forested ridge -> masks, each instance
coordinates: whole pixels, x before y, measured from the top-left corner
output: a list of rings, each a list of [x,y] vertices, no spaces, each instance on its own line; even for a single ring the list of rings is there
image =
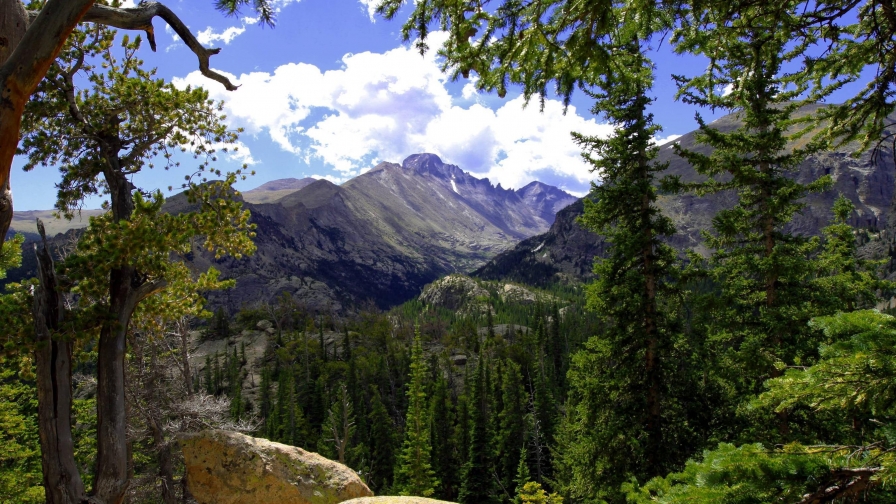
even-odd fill
[[[84,1],[33,3],[30,16],[19,2],[0,3],[20,21],[0,73],[0,232],[12,213],[8,171],[14,150],[27,159],[25,169],[59,166],[57,210],[69,218],[91,194],[108,196],[107,209],[56,261],[43,238],[35,247],[39,278],[11,285],[0,299],[4,349],[0,373],[0,499],[18,502],[176,502],[190,499],[176,440],[179,434],[214,428],[242,431],[320,452],[353,468],[376,492],[439,497],[464,502],[893,502],[896,318],[872,309],[895,288],[882,278],[886,260],[858,256],[858,242],[871,236],[848,225],[854,204],[840,196],[821,236],[800,236],[787,228],[796,215],[807,210],[804,197],[831,189],[830,177],[797,181],[792,171],[809,156],[852,141],[867,149],[888,149],[896,75],[896,9],[886,0],[823,2],[614,2],[434,0],[380,2],[379,12],[389,19],[410,12],[402,34],[425,53],[428,33],[437,26],[449,35],[441,50],[446,70],[502,97],[516,84],[529,100],[581,92],[594,101],[593,113],[617,127],[606,137],[572,133],[597,178],[579,221],[608,242],[588,285],[556,285],[538,294],[517,285],[463,280],[467,294],[447,305],[428,295],[385,312],[370,309],[341,314],[310,310],[289,295],[230,314],[205,310],[203,293],[234,285],[213,268],[192,272],[183,260],[203,248],[216,258],[253,253],[254,228],[231,187],[245,172],[223,173],[214,166],[219,148],[238,139],[204,89],[177,88],[143,67],[138,55],[144,40],[109,29],[141,30],[155,48],[151,19],[159,15],[187,40],[205,75],[233,89],[231,82],[208,68],[209,51],[160,3],[124,9]],[[701,177],[664,176],[654,138],[661,129],[650,112],[656,77],[650,46],[668,39],[677,51],[707,59],[703,74],[674,76],[679,100],[695,108],[700,150],[673,146]],[[670,193],[703,197],[724,191],[734,194],[734,204],[716,212],[703,235],[703,252],[675,250],[668,244],[678,231],[656,202]],[[133,186],[132,175],[157,163],[178,170],[185,159],[188,211],[164,214],[162,193]],[[225,351],[208,355],[201,367],[190,363],[191,326],[206,340],[223,340]],[[232,337],[262,328],[265,348],[256,370]],[[742,123],[733,130],[716,130],[699,112],[718,109],[738,113]],[[222,1],[215,5],[227,14],[249,6],[270,24],[274,12],[268,2]],[[795,112],[857,82],[854,97],[801,116]],[[0,272],[21,261],[21,236],[2,244]],[[242,389],[258,372],[258,393],[250,398]]]

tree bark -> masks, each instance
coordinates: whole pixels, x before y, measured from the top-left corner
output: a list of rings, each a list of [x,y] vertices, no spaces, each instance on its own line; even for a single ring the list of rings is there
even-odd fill
[[[71,32],[95,0],[50,0],[32,21],[17,44],[13,47],[14,37],[0,32],[0,37],[6,37],[8,46],[6,51],[9,56],[0,68],[0,186],[3,190],[0,196],[0,246],[4,241],[12,215],[11,185],[9,179],[11,166],[18,144],[22,116],[25,105],[63,46]],[[0,22],[0,27],[5,29],[11,24],[14,28],[11,33],[17,34],[25,20],[19,0],[0,0],[0,14],[12,16]],[[12,3],[20,4],[18,8],[13,7]]]
[[[156,48],[152,19],[159,16],[177,33],[198,58],[200,72],[205,76],[222,84],[229,90],[238,89],[225,76],[209,68],[209,57],[220,52],[220,48],[207,49],[202,46],[184,23],[168,7],[156,2],[149,2],[136,7],[123,9],[94,4],[94,0],[49,0],[40,11],[25,12],[20,0],[0,0],[0,70],[0,247],[4,243],[13,212],[10,177],[11,166],[18,145],[22,116],[25,105],[77,24],[83,21],[96,23],[123,29],[145,31],[153,52]]]
[[[0,66],[7,60],[26,32],[28,20],[23,4],[18,0],[0,0]],[[13,204],[11,190],[8,181],[4,184],[0,184],[0,246],[2,244],[10,225],[13,214]]]
[[[58,291],[53,261],[47,246],[43,224],[38,220],[38,229],[42,239],[41,246],[35,245],[38,267],[39,285],[34,294],[33,315],[37,345],[35,352],[38,396],[38,421],[46,502],[53,504],[68,504],[84,502],[87,498],[74,457],[74,446],[71,427],[72,385],[72,343],[59,338],[56,334],[62,321],[63,313],[62,299]]]
[[[128,468],[129,454],[126,431],[127,421],[125,378],[125,359],[127,330],[134,311],[139,302],[165,286],[163,281],[147,282],[133,266],[125,265],[111,270],[109,278],[109,316],[101,327],[98,349],[97,418],[97,473],[93,494],[107,504],[120,504],[125,498],[129,479]],[[101,150],[107,165],[104,171],[104,178],[109,189],[112,215],[115,222],[130,220],[134,209],[133,186],[124,174],[118,154],[122,143],[117,133],[117,117],[110,117],[107,123],[111,126],[109,134],[101,139]]]

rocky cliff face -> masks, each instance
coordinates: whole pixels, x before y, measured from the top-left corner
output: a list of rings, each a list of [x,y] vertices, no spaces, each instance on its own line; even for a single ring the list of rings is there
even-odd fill
[[[314,309],[339,310],[345,306],[370,301],[384,309],[416,296],[424,285],[449,272],[471,270],[522,239],[549,229],[553,216],[553,208],[576,199],[550,186],[529,186],[518,192],[492,186],[488,180],[478,179],[428,153],[407,157],[403,164],[383,163],[340,186],[321,179],[270,204],[248,204],[257,227],[257,254],[242,260],[225,259],[214,263],[227,276],[237,279],[237,287],[227,292],[212,294],[212,301],[234,308],[259,300],[269,300],[286,291]],[[212,263],[203,255],[195,261]]]
[[[816,236],[832,219],[831,209],[834,200],[842,193],[857,206],[850,223],[860,228],[868,229],[873,236],[883,238],[896,236],[896,211],[894,197],[896,193],[896,169],[892,147],[885,143],[878,151],[857,153],[858,146],[853,144],[812,156],[802,163],[794,175],[800,182],[807,183],[829,174],[833,181],[833,188],[823,193],[811,194],[804,199],[805,207],[789,226],[792,231],[805,236]],[[592,279],[591,266],[595,256],[603,253],[607,245],[601,237],[582,228],[575,220],[582,214],[583,204],[579,202],[556,214],[557,218],[549,231],[520,242],[516,247],[500,254],[473,274],[485,279],[505,279],[539,285],[560,281]],[[701,230],[711,229],[712,219],[720,209],[729,207],[737,201],[732,191],[704,197],[688,194],[659,196],[658,205],[675,223],[678,233],[668,241],[679,250],[693,249],[703,253],[707,252],[702,245]],[[666,174],[679,176],[686,182],[698,181],[700,177],[686,161],[674,154],[672,143],[660,147],[658,162],[669,162]],[[863,255],[880,257],[888,249],[881,239],[864,244]],[[728,132],[740,124],[736,115],[728,115],[712,123],[712,127]],[[696,145],[694,132],[676,139],[683,147],[709,153],[708,148]]]
[[[229,258],[217,260],[197,248],[191,256],[195,266],[203,268],[213,265],[238,283],[234,289],[210,294],[212,305],[225,305],[232,311],[244,305],[274,299],[285,291],[312,309],[339,311],[348,305],[365,304],[368,300],[382,308],[390,307],[415,297],[424,285],[447,273],[470,271],[521,240],[549,229],[557,209],[577,199],[554,187],[535,182],[517,191],[494,186],[486,179],[478,179],[453,165],[445,164],[433,153],[409,156],[402,164],[382,163],[339,187],[325,180],[291,179],[270,182],[241,196],[257,227],[257,254],[240,260]],[[166,211],[177,213],[191,208],[183,194],[166,200]],[[33,262],[26,253],[24,269],[10,274],[11,279],[27,278],[33,269]]]

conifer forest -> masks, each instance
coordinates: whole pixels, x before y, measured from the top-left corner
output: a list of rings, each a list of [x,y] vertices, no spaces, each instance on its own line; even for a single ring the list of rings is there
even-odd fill
[[[421,54],[438,51],[446,74],[498,96],[521,89],[529,108],[554,98],[588,97],[595,115],[614,127],[608,136],[569,132],[595,176],[577,224],[603,243],[587,280],[558,276],[531,286],[460,271],[429,284],[420,295],[385,310],[372,301],[324,309],[288,292],[230,310],[208,293],[240,287],[218,269],[253,255],[267,223],[246,209],[234,185],[252,173],[248,166],[229,172],[216,164],[243,131],[231,128],[207,89],[166,82],[142,61],[164,24],[183,40],[209,85],[240,92],[227,76],[209,68],[209,57],[227,58],[227,50],[207,49],[169,7],[154,1],[125,6],[117,0],[0,0],[0,245],[0,279],[31,259],[36,276],[6,283],[0,299],[0,503],[193,503],[178,436],[207,429],[222,429],[305,449],[350,467],[376,495],[418,496],[465,504],[506,503],[896,503],[896,321],[888,303],[895,296],[894,224],[861,225],[851,198],[834,193],[828,209],[808,206],[810,196],[837,192],[831,174],[798,178],[800,166],[840,148],[893,170],[896,127],[896,8],[892,0],[490,0],[382,0],[376,4],[377,22],[390,24]],[[7,233],[13,213],[14,155],[27,171],[58,167],[61,177],[48,183],[60,219],[72,219],[91,197],[104,197],[103,213],[82,230],[53,238],[39,222],[36,238]],[[659,160],[661,126],[651,113],[658,85],[675,85],[676,100],[692,108],[696,143],[670,147],[693,171],[684,177]],[[727,201],[710,209],[696,246],[684,246],[665,201],[699,201]],[[661,44],[706,61],[703,73],[659,77],[653,58]],[[276,32],[277,1],[215,0],[220,15],[248,12]],[[140,184],[137,174],[152,168],[169,170],[184,181],[178,197]],[[809,214],[827,216],[818,236],[795,230],[793,219]],[[718,111],[733,115],[736,126],[721,128],[703,117]],[[427,44],[436,30],[447,37],[440,46]]]

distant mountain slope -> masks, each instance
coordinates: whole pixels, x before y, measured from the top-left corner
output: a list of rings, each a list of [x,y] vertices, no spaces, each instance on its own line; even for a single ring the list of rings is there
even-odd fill
[[[876,153],[864,152],[856,157],[857,145],[850,145],[812,156],[800,165],[796,178],[802,182],[809,182],[829,174],[834,182],[832,191],[807,196],[805,210],[795,217],[790,227],[795,233],[815,237],[830,222],[832,202],[841,194],[847,196],[857,207],[850,222],[855,226],[868,229],[875,237],[888,237],[888,244],[896,234],[896,210],[893,203],[896,190],[896,170],[892,148],[886,142]],[[583,211],[583,205],[578,203],[561,212],[548,232],[525,240],[512,249],[500,254],[472,274],[484,279],[520,281],[534,285],[543,285],[556,281],[592,279],[591,265],[596,254],[601,254],[606,247],[603,238],[583,229],[576,221]],[[678,233],[669,242],[679,250],[692,249],[704,252],[700,231],[711,229],[712,217],[721,209],[735,204],[735,196],[731,191],[705,197],[690,195],[661,195],[657,204],[674,220]],[[684,181],[697,181],[700,177],[685,160],[675,155],[670,142],[660,147],[658,161],[670,163],[665,174],[681,176]],[[711,126],[723,131],[734,130],[739,124],[738,115],[732,114],[716,120]],[[709,148],[696,146],[695,133],[691,132],[675,140],[684,147],[707,153]],[[865,244],[863,253],[878,256],[887,252],[887,246],[878,241]],[[801,111],[806,114],[818,106],[810,106]]]
[[[13,217],[8,234],[9,237],[17,233],[21,233],[25,235],[27,239],[33,240],[38,237],[36,226],[36,219],[41,219],[45,226],[48,236],[54,236],[59,233],[63,233],[70,229],[77,229],[87,227],[90,217],[102,214],[104,210],[84,210],[77,212],[74,219],[70,221],[56,218],[53,210],[34,210],[30,211],[15,211]]]
[[[307,177],[300,179],[291,178],[274,180],[266,183],[254,189],[242,193],[244,201],[255,204],[266,203],[272,203],[309,185],[316,181],[313,178]]]
[[[415,297],[424,285],[449,272],[472,270],[520,240],[547,230],[553,219],[552,208],[577,199],[551,186],[534,186],[523,192],[493,187],[488,180],[477,179],[456,166],[445,164],[434,154],[421,154],[408,157],[402,164],[383,163],[340,186],[321,179],[270,204],[247,204],[257,225],[257,255],[237,261],[227,259],[216,264],[225,274],[237,279],[237,287],[226,293],[213,295],[219,301],[234,307],[259,299],[271,299],[285,291],[312,305],[336,308],[369,300],[384,308]],[[534,195],[539,192],[549,195],[541,199]]]
[[[381,307],[389,307],[417,296],[424,285],[447,273],[470,271],[525,238],[549,230],[556,209],[576,200],[573,196],[546,184],[534,183],[515,191],[493,186],[488,180],[480,180],[431,154],[410,155],[402,164],[382,163],[339,187],[326,180],[277,180],[241,194],[257,228],[257,254],[238,260],[227,258],[216,260],[197,247],[192,255],[193,265],[199,269],[214,265],[227,277],[238,280],[235,289],[210,295],[213,302],[235,308],[258,301],[270,301],[285,292],[315,308],[339,310],[343,306],[371,301]],[[175,213],[185,211],[191,207],[183,193],[167,199],[164,210]],[[26,254],[25,266],[18,272],[11,272],[10,279],[23,278],[33,274],[33,258]],[[274,201],[270,196],[287,191]],[[252,203],[249,198],[268,203]]]

